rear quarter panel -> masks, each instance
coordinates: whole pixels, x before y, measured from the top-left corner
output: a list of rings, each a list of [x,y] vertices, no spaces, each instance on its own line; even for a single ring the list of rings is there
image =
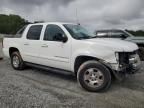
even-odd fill
[[[8,57],[9,58],[10,57],[9,53],[9,49],[12,47],[17,48],[21,53],[21,49],[20,46],[21,48],[20,44],[21,42],[20,38],[4,38],[3,43],[3,50],[4,56]]]

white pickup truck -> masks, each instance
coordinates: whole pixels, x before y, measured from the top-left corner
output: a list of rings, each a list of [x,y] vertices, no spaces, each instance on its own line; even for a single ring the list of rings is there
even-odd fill
[[[111,80],[112,76],[118,79],[123,79],[126,73],[131,74],[136,72],[140,67],[140,61],[139,57],[137,53],[138,47],[136,44],[130,42],[114,39],[105,39],[96,37],[90,33],[80,25],[68,23],[38,23],[36,24],[30,24],[25,27],[18,32],[14,38],[4,38],[3,45],[3,49],[4,55],[11,58],[11,63],[13,68],[17,70],[22,70],[27,65],[36,67],[44,69],[62,72],[70,72],[75,74],[80,85],[88,91],[97,92],[105,90],[111,85]]]

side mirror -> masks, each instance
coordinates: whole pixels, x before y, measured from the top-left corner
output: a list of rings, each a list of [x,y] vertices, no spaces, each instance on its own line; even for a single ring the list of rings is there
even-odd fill
[[[64,34],[58,33],[54,36],[54,40],[56,41],[60,41],[64,43],[67,42],[68,39]]]
[[[63,42],[62,40],[63,43],[67,42],[68,39],[67,36],[63,35]]]

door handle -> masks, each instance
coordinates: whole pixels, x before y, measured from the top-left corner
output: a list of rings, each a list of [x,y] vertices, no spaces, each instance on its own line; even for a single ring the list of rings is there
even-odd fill
[[[24,45],[28,46],[29,44],[28,43],[24,43]]]
[[[49,46],[45,44],[40,47],[45,47],[45,48]]]

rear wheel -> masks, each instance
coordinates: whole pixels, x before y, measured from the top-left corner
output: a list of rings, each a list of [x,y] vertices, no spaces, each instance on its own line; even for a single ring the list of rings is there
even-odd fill
[[[109,88],[111,84],[111,76],[110,72],[105,66],[100,63],[96,61],[88,61],[84,63],[80,66],[80,67],[78,71],[77,78],[81,86],[85,89],[92,92],[98,92],[103,91]]]
[[[11,64],[13,68],[17,70],[21,70],[24,69],[25,65],[24,67],[24,63],[19,52],[17,50],[15,53],[14,51],[11,55]]]

